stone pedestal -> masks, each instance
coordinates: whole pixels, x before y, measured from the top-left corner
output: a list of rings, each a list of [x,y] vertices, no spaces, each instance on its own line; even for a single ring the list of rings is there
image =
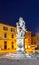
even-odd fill
[[[24,49],[24,39],[23,38],[19,39],[21,38],[17,39],[17,47],[16,52],[19,53],[24,53],[25,52]],[[19,43],[19,44],[18,45],[18,43]]]

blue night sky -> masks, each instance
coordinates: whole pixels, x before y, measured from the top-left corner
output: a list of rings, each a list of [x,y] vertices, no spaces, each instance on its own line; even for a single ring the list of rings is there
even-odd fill
[[[18,22],[19,17],[23,17],[24,21],[25,19],[27,30],[31,30],[34,35],[35,32],[39,32],[39,0],[0,0],[0,22],[1,22],[11,25],[16,25],[17,20]]]

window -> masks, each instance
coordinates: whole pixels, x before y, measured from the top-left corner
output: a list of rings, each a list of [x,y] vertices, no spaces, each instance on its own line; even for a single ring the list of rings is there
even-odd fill
[[[12,50],[14,48],[13,43],[12,41]]]
[[[14,32],[16,30],[13,28],[11,28],[11,32]]]
[[[7,49],[7,41],[4,41],[4,49]]]
[[[7,34],[5,32],[4,34],[4,38],[7,38]]]
[[[12,39],[14,37],[13,33],[12,35]]]
[[[4,26],[3,29],[3,30],[7,31],[8,29],[9,28]]]

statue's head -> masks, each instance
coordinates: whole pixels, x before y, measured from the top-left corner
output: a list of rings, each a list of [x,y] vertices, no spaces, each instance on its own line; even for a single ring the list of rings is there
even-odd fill
[[[20,17],[19,20],[20,25],[23,26],[25,23],[22,17]]]

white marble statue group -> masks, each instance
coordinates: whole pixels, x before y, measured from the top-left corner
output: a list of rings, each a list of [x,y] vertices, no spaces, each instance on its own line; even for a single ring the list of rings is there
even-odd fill
[[[17,52],[24,52],[24,44],[25,32],[26,31],[25,27],[25,23],[22,17],[20,17],[19,20],[20,21],[16,23],[17,27],[17,33],[18,33],[16,37],[17,37],[17,44],[18,48],[17,46]]]

